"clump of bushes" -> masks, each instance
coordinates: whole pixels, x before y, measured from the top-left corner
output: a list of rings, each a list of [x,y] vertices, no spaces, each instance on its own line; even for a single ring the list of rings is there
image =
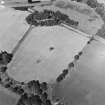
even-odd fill
[[[64,78],[68,75],[69,71],[70,68],[70,71],[73,67],[74,69],[74,62],[70,62],[68,65],[68,69],[64,69],[60,75],[56,78],[56,82],[58,82],[58,83],[62,81],[63,79],[64,81]],[[82,57],[83,52],[81,51],[79,52],[78,53],[78,54],[74,56],[74,61],[78,61],[80,57],[81,55]]]
[[[73,20],[69,18],[69,16],[60,12],[61,11],[55,11],[55,12],[51,10],[44,9],[44,10],[40,12],[38,11],[33,11],[35,12],[31,14],[26,17],[26,19],[27,23],[35,26],[49,26],[60,25],[62,23],[70,25],[78,26],[79,22]]]
[[[13,54],[9,53],[5,51],[1,51],[0,56],[0,64],[4,65],[8,65],[6,64],[10,63],[11,59],[12,61]]]
[[[69,71],[67,70],[69,69],[64,69],[61,74],[57,77],[56,81],[59,83],[60,82],[65,78]]]
[[[92,8],[96,8],[98,6],[98,2],[95,0],[87,0],[87,5],[91,7]]]
[[[17,81],[10,77],[8,75],[6,71],[7,69],[7,64],[10,63],[11,59],[12,60],[13,55],[10,53],[6,53],[8,52],[4,51],[0,53],[0,66],[1,64],[0,69],[0,84],[5,88],[6,88],[11,91],[21,96],[17,103],[17,105],[43,105],[41,104],[46,105],[52,105],[51,101],[48,98],[47,90],[48,88],[48,84],[49,83],[45,82],[40,83],[39,80],[32,80],[27,83]],[[64,72],[66,73],[65,70]]]
[[[48,88],[48,84],[45,82],[40,83],[38,80],[32,80],[30,81],[26,84],[26,85],[29,91],[21,95],[21,97],[17,103],[17,105],[24,105],[22,104],[27,105],[52,105],[51,101],[48,99],[48,95],[46,91]]]
[[[96,34],[97,35],[101,35],[99,36],[104,37],[105,35],[105,24],[103,24],[103,26],[101,28],[101,30],[100,28]]]
[[[87,0],[87,5],[90,6],[90,7],[95,9],[95,10],[101,17],[104,21],[105,23],[105,5],[102,3],[100,3],[96,0]]]
[[[71,1],[81,2],[84,0],[73,0]]]
[[[96,0],[88,0],[87,3],[90,7],[95,9],[96,13],[99,14],[104,22],[104,24],[101,28],[101,30],[100,28],[96,34],[97,35],[99,35],[103,37],[104,35],[105,37],[105,5],[102,3],[98,3],[98,1]]]
[[[74,67],[74,63],[72,62],[68,64],[68,68],[73,68]]]
[[[104,4],[100,4],[96,7],[95,11],[100,15],[104,22],[105,22],[105,8]]]

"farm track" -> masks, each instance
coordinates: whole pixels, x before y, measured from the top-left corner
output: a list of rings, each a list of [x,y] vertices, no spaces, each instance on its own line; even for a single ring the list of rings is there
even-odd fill
[[[33,28],[32,24],[28,29],[23,36],[18,42],[17,44],[12,51],[12,54],[15,54],[17,50],[18,50],[22,43],[26,38],[29,34]]]

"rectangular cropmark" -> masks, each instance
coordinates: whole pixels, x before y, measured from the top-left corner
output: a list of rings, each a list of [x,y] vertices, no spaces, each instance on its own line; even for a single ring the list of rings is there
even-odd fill
[[[37,27],[33,29],[24,41],[20,47],[17,51],[12,61],[9,66],[8,71],[9,75],[10,75],[14,78],[20,81],[29,81],[27,80],[37,79],[41,81],[48,81],[48,82],[56,79],[57,76],[61,73],[63,69],[67,68],[68,64],[73,61],[74,58],[73,57],[80,51],[81,51],[86,44],[89,39],[85,37],[67,29],[63,27],[55,26],[51,27]],[[51,49],[52,49],[53,46],[53,50],[48,50]],[[25,78],[24,76],[25,74]]]

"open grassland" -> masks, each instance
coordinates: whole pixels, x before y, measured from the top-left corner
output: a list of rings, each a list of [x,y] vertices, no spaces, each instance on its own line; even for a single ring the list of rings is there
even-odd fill
[[[6,50],[10,52],[11,52],[11,51],[17,43],[22,37],[29,27],[27,23],[25,22],[25,18],[28,14],[27,12],[23,12],[12,10],[14,9],[6,8],[0,8],[0,24],[1,22],[0,27],[0,50]]]
[[[58,99],[60,98],[62,102],[67,103],[69,105],[71,102],[71,105],[105,105],[105,82],[104,84],[105,78],[105,45],[99,42],[95,41],[94,41],[90,44],[92,45],[87,45],[83,50],[83,54],[80,58],[79,60],[75,65],[75,66],[74,70],[70,72],[70,74],[65,80],[60,83],[55,85],[55,87],[52,92],[53,96],[53,99]]]
[[[94,11],[99,15],[100,15],[101,19],[103,20],[103,24],[97,31],[95,35],[98,36],[103,37],[101,38],[105,39],[105,0],[83,0],[79,1],[81,3],[79,4],[84,4],[90,6],[88,7],[93,8]],[[75,2],[78,0],[73,0]]]
[[[59,8],[63,10],[62,11],[66,10],[65,11],[70,17],[71,18],[77,21],[79,21],[79,24],[78,29],[84,32],[89,34],[94,35],[97,33],[98,29],[100,29],[102,26],[104,22],[103,21],[99,15],[95,12],[95,10],[86,5],[87,4],[81,3],[73,2],[69,0],[67,1],[61,0],[57,0],[54,5]]]
[[[17,95],[11,92],[4,88],[5,87],[0,86],[0,105],[15,105],[20,97]]]
[[[13,59],[9,66],[8,73],[10,76],[17,80],[22,81],[28,81],[33,79],[37,79],[41,81],[49,81],[47,82],[55,81],[56,77],[61,73],[63,69],[67,68],[68,64],[74,59],[73,57],[80,51],[83,49],[89,39],[83,34],[79,34],[75,32],[69,30],[63,27],[58,26],[54,26],[52,27],[37,27],[33,29],[21,45]],[[82,62],[77,63],[77,65],[76,69],[81,71],[80,72],[76,71],[77,72],[73,71],[71,74],[71,80],[70,78],[62,84],[60,86],[58,83],[57,89],[54,90],[56,94],[57,97],[62,96],[66,100],[71,102],[75,105],[79,104],[80,105],[86,105],[91,104],[96,105],[98,99],[98,105],[104,105],[104,100],[101,96],[105,96],[103,86],[100,82],[105,79],[103,78],[105,77],[101,74],[104,73],[103,69],[104,67],[104,61],[103,57],[104,53],[103,47],[100,43],[95,43],[95,45],[93,44],[89,51],[85,49],[84,52],[85,52],[83,60],[79,60]],[[0,21],[2,24],[0,27],[1,34],[0,35],[0,48],[1,50],[5,50],[11,52],[12,50],[18,42],[22,37],[29,27],[25,21],[24,19],[29,14],[26,12],[15,11],[11,9],[3,9],[5,10],[0,10],[1,12],[0,17]],[[53,6],[50,7],[46,6],[42,8],[45,8],[59,10],[69,15],[71,19],[78,20],[80,23],[78,29],[90,35],[95,34],[97,30],[102,24],[103,22],[98,15],[91,10],[83,6],[83,8],[80,4],[76,4],[79,7],[74,6],[75,4],[69,5],[66,4],[64,7],[58,6],[55,4],[57,6],[53,7]],[[12,104],[10,100],[6,102],[5,103],[4,93],[1,92],[2,96],[1,97],[3,105],[7,105],[8,102],[12,105]],[[7,99],[11,96],[6,95]],[[94,56],[93,52],[96,52],[96,55]],[[102,69],[102,73],[98,70]],[[102,47],[102,48],[99,49],[98,47]],[[87,54],[88,51],[90,55]],[[103,65],[97,65],[99,64],[103,64]],[[88,57],[91,56],[91,59]],[[69,91],[65,91],[65,89],[67,90]],[[12,101],[13,103],[16,101]],[[96,50],[94,48],[95,46]],[[96,78],[99,77],[99,79]],[[96,66],[95,68],[93,67]],[[91,78],[88,77],[90,76]]]
[[[71,18],[69,19],[72,19],[79,22],[79,26],[76,28],[79,30],[90,35],[91,37],[91,35],[95,35],[97,33],[98,29],[100,29],[102,26],[104,22],[103,21],[99,15],[95,12],[95,10],[86,5],[87,4],[72,2],[73,1],[58,0],[54,2],[52,6],[52,4],[50,5],[39,6],[41,5],[37,6],[35,6],[34,9],[39,10],[47,9],[56,11],[58,10],[66,14]]]
[[[24,20],[25,16],[29,15],[27,14],[29,13],[18,12],[20,11],[14,11],[13,9],[7,8],[1,6],[0,9],[0,51],[3,50],[8,50],[6,51],[11,52],[14,47],[21,38],[22,36],[28,28],[29,26],[26,24]],[[15,105],[17,101],[19,98],[19,96],[15,95],[17,94],[12,93],[3,87],[0,86],[0,105]]]
[[[41,81],[48,81],[48,82],[56,79],[56,77],[60,74],[63,69],[67,68],[69,62],[70,63],[75,58],[73,58],[79,51],[83,50],[82,49],[86,44],[89,39],[72,31],[69,30],[62,27],[56,26],[52,27],[37,27],[33,29],[21,46],[16,53],[16,54],[14,57],[12,62],[10,63],[8,71],[9,75],[16,79],[20,81],[28,81],[32,79],[37,79]],[[53,50],[50,49],[53,48]]]

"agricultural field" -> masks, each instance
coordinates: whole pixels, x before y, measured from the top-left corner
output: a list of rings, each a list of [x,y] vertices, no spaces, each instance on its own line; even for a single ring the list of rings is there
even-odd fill
[[[4,88],[5,87],[0,86],[0,105],[12,105],[16,104],[18,100],[20,97],[14,93],[11,92]]]
[[[41,82],[47,82],[49,86],[48,95],[51,100],[53,105],[55,105],[54,100],[59,99],[65,105],[105,105],[105,101],[103,97],[105,97],[105,84],[102,82],[105,80],[104,76],[105,74],[104,70],[105,66],[104,62],[105,58],[105,41],[98,36],[94,37],[92,36],[96,35],[97,31],[102,27],[104,23],[100,16],[91,8],[84,3],[80,3],[74,2],[67,0],[68,1],[62,0],[56,0],[52,4],[48,4],[38,5],[32,8],[30,8],[31,12],[27,11],[15,10],[15,9],[3,6],[0,7],[0,51],[6,51],[13,54],[13,58],[11,62],[7,66],[7,72],[10,77],[17,81],[21,83],[27,83],[32,80],[38,80]],[[79,23],[77,26],[60,24],[45,26],[38,25],[37,27],[33,24],[30,30],[30,24],[29,25],[25,18],[35,10],[42,11],[45,9],[50,10],[55,12],[59,10],[62,14],[66,14],[70,19]],[[13,92],[7,89],[0,86],[0,105],[17,105],[18,100],[22,96],[19,96]],[[68,75],[59,83],[57,83],[57,77],[61,74],[63,70],[68,70]],[[72,70],[68,67],[71,61],[74,67]],[[38,21],[44,17],[39,17],[36,21],[40,23],[45,20]],[[79,52],[82,52],[80,58],[78,55]],[[23,88],[27,90],[22,92],[27,92],[28,88]],[[57,20],[59,24],[59,15]],[[26,31],[29,30],[31,31]]]
[[[54,3],[55,7],[57,7],[61,9],[61,11],[68,14],[70,18],[75,19],[73,20],[79,21],[79,26],[76,28],[79,30],[90,35],[95,35],[97,33],[98,29],[100,29],[104,23],[100,16],[93,10],[95,9],[90,8],[90,7],[83,3],[75,2],[73,2],[69,0],[67,2],[64,0],[56,0],[58,1]]]
[[[8,70],[9,74],[10,75],[20,81],[28,81],[32,79],[32,78],[37,79],[41,81],[48,81],[48,82],[56,79],[56,78],[63,69],[67,68],[69,63],[75,58],[73,58],[79,51],[83,50],[82,49],[86,44],[89,39],[72,31],[69,30],[62,27],[56,26],[52,27],[37,27],[33,29],[32,30],[25,41],[23,43],[19,49],[16,53],[13,60],[10,65]],[[52,47],[52,51],[51,49]],[[24,76],[25,74],[25,78]]]
[[[67,29],[63,27],[57,26],[53,26],[55,27],[34,27],[28,36],[24,41],[14,57],[13,56],[13,60],[8,66],[8,74],[15,79],[21,81],[28,81],[32,79],[38,79],[41,81],[55,82],[57,76],[62,72],[62,70],[68,67],[68,63],[70,63],[75,58],[73,58],[75,54],[76,54],[83,49],[82,48],[86,45],[86,43],[90,39],[81,34],[79,36],[78,33],[74,32],[72,31],[74,30]],[[24,12],[18,11],[12,9],[6,8],[1,8],[1,17],[0,15],[2,26],[0,26],[1,33],[0,36],[0,49],[4,51],[5,50],[9,52],[13,52],[12,51],[17,44],[18,42],[23,36],[29,27],[30,26],[26,23],[25,18],[29,13],[28,12]],[[2,100],[1,104],[5,103],[3,104],[7,105],[4,100]],[[15,96],[11,94],[12,95],[10,100],[12,100],[12,96],[13,98]],[[23,65],[27,63],[27,67],[26,65]],[[12,104],[11,102],[8,103]],[[27,62],[25,61],[28,60]],[[25,77],[23,76],[26,75]],[[3,93],[2,91],[1,94]],[[78,45],[77,43],[78,41]],[[18,66],[18,70],[17,68]]]
[[[23,35],[29,27],[27,23],[25,22],[25,18],[28,14],[26,11],[25,13],[23,12],[15,11],[15,10],[8,8],[4,8],[6,7],[2,8],[1,6],[0,10],[0,14],[1,12],[0,17],[0,24],[1,22],[0,29],[0,49],[3,50],[8,50],[6,51],[11,52],[14,47],[17,43],[22,37]]]
[[[105,84],[104,82],[105,78],[104,74],[105,76],[105,61],[105,45],[99,42],[95,41],[94,41],[89,45],[85,46],[83,50],[83,54],[75,65],[75,66],[74,70],[71,71],[69,75],[63,82],[59,84],[55,84],[53,91],[52,89],[53,99],[58,99],[60,98],[62,102],[63,101],[68,104],[71,103],[71,105],[104,105],[105,103],[105,98],[104,100],[105,94]]]

